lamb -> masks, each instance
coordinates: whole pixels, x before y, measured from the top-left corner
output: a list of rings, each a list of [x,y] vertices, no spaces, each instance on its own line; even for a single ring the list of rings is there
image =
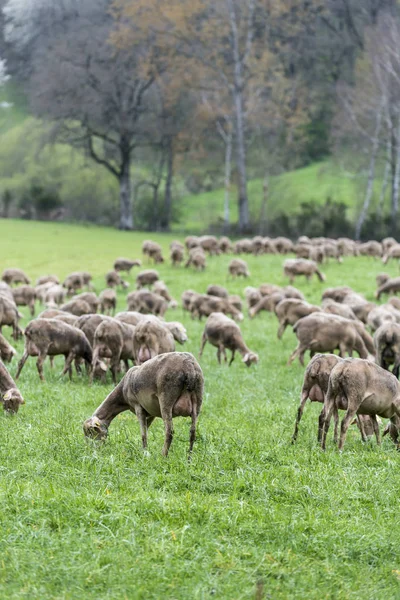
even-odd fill
[[[11,361],[13,357],[17,353],[15,349],[13,348],[2,334],[0,334],[0,358],[3,362],[7,362],[7,363],[11,362]]]
[[[106,285],[109,288],[115,288],[119,286],[123,289],[127,289],[129,287],[129,283],[123,280],[117,271],[110,271],[105,275]]]
[[[183,247],[175,245],[176,246],[171,247],[170,254],[170,259],[173,267],[178,266],[184,261],[184,251]]]
[[[207,341],[217,348],[217,358],[220,365],[221,363],[221,353],[226,363],[227,359],[225,348],[229,349],[232,353],[229,367],[234,360],[236,350],[243,356],[242,360],[249,368],[253,363],[257,363],[259,359],[258,355],[250,350],[244,342],[239,326],[231,319],[222,313],[218,312],[213,312],[208,317],[202,337],[201,348],[198,356],[201,357]]]
[[[162,297],[154,293],[147,290],[140,290],[138,291],[132,292],[127,296],[128,310],[140,312],[146,314],[154,314],[163,317],[168,307],[167,301]]]
[[[60,310],[74,315],[79,317],[85,314],[91,314],[94,312],[91,307],[86,301],[79,299],[73,300],[61,306]]]
[[[304,355],[307,350],[310,350],[311,359],[316,352],[332,352],[336,349],[340,349],[340,356],[344,358],[346,351],[351,356],[355,349],[362,358],[368,358],[368,352],[363,340],[351,321],[337,318],[333,319],[319,318],[314,315],[309,315],[301,319],[294,325],[293,329],[299,341],[298,345],[289,358],[288,365],[291,364],[297,356],[302,366],[304,366]]]
[[[65,301],[66,296],[67,292],[63,286],[57,285],[51,285],[45,292],[44,297],[44,301],[47,307],[53,307],[62,305]]]
[[[383,294],[395,294],[400,291],[400,277],[395,277],[397,278],[392,278],[390,279],[380,286],[376,292],[375,296],[377,300],[381,300],[380,299]]]
[[[12,290],[14,301],[17,306],[25,306],[29,307],[29,310],[32,317],[34,316],[35,312],[36,290],[32,287],[27,285],[23,285]]]
[[[279,327],[277,335],[279,340],[281,339],[285,330],[288,325],[294,326],[297,321],[302,318],[316,312],[321,312],[321,308],[317,306],[311,305],[301,300],[289,298],[290,299],[284,299],[275,306],[275,313],[279,322]]]
[[[152,319],[146,319],[139,322],[135,329],[133,336],[133,350],[135,362],[139,366],[157,355],[175,351],[175,342],[172,333],[162,324]]]
[[[40,379],[44,382],[43,369],[43,364],[47,356],[64,355],[66,359],[62,375],[65,375],[68,371],[70,379],[72,378],[71,363],[76,359],[83,358],[88,366],[89,369],[92,361],[92,349],[86,337],[82,331],[59,320],[38,318],[29,323],[25,331],[25,348],[24,353],[18,365],[16,380],[18,379],[23,368],[29,356],[37,356],[37,367]]]
[[[303,275],[306,277],[307,281],[310,281],[313,275],[317,275],[319,281],[324,282],[325,280],[325,275],[320,271],[316,262],[310,260],[302,259],[289,259],[284,262],[284,275],[289,277],[290,283],[293,283],[295,277]]]
[[[76,301],[81,300],[85,302],[90,306],[91,310],[92,313],[96,313],[99,305],[100,303],[99,299],[95,293],[91,292],[86,292],[72,297],[72,301]]]
[[[18,323],[21,316],[14,301],[7,298],[6,296],[0,295],[0,333],[2,333],[2,326],[8,326],[12,327],[13,331],[13,339],[18,340],[23,334],[23,333]]]
[[[250,273],[247,266],[246,262],[240,259],[232,259],[230,263],[228,269],[229,273],[233,278],[238,277],[242,276],[242,277],[246,278],[250,277]]]
[[[92,382],[94,374],[100,372],[106,373],[107,367],[101,358],[105,358],[110,359],[110,368],[114,384],[116,384],[117,378],[117,374],[120,369],[120,361],[123,360],[128,371],[129,367],[128,360],[134,360],[134,356],[133,339],[135,328],[118,320],[110,318],[106,318],[100,322],[95,332],[94,338],[91,377]]]
[[[229,293],[227,289],[222,286],[218,285],[209,285],[207,288],[207,292],[206,290],[207,295],[216,296],[223,298],[227,298],[229,297]]]
[[[115,260],[113,267],[114,267],[114,271],[119,272],[126,272],[129,274],[132,268],[136,266],[140,267],[142,264],[141,260],[132,260],[125,258],[119,258]]]
[[[115,312],[117,303],[117,296],[115,290],[111,288],[107,288],[101,292],[99,297],[100,305],[100,309],[103,314],[111,315],[111,312],[114,316]]]
[[[39,286],[48,283],[57,284],[61,283],[58,277],[54,275],[43,275],[36,280],[36,286]]]
[[[18,411],[21,405],[26,404],[14,381],[3,363],[0,360],[0,398],[5,412],[11,414],[16,414]]]
[[[192,300],[190,308],[192,314],[192,318],[198,317],[199,321],[204,316],[208,316],[214,312],[219,312],[230,315],[230,316],[239,321],[243,320],[243,316],[241,312],[236,309],[233,305],[231,305],[227,299],[205,295],[198,295]]]
[[[22,283],[23,284],[29,285],[31,282],[25,273],[21,269],[15,268],[8,268],[3,271],[1,280],[9,285]]]
[[[326,438],[332,414],[339,408],[338,404],[341,399],[346,402],[346,413],[341,423],[341,428],[339,444],[339,451],[343,449],[348,428],[357,413],[363,415],[369,415],[373,423],[377,444],[380,445],[380,438],[379,427],[376,416],[390,419],[394,432],[393,437],[397,437],[400,421],[400,384],[395,376],[376,364],[362,359],[347,359],[334,367],[330,376],[325,406],[325,415],[321,445],[322,449],[326,449]]]
[[[140,424],[143,449],[147,449],[147,431],[155,417],[161,417],[164,423],[165,431],[165,440],[162,455],[167,456],[173,437],[173,428],[172,419],[179,416],[191,418],[189,457],[192,451],[196,435],[196,425],[203,399],[204,377],[201,369],[195,358],[189,353],[174,353],[157,356],[138,367],[133,367],[88,420],[84,424],[84,432],[86,436],[100,440],[106,438],[111,421],[121,412],[128,410],[136,414]]]
[[[189,251],[189,258],[185,264],[185,268],[192,266],[198,270],[204,270],[206,267],[206,256],[203,249],[199,247],[195,247]]]
[[[139,289],[143,288],[147,286],[152,286],[155,282],[159,280],[159,275],[157,271],[155,270],[145,270],[138,274],[136,281],[137,289]]]
[[[383,368],[389,371],[389,366],[393,364],[393,374],[399,379],[400,363],[400,324],[389,322],[384,322],[376,331],[374,335],[374,340],[376,351],[376,356],[377,364]]]

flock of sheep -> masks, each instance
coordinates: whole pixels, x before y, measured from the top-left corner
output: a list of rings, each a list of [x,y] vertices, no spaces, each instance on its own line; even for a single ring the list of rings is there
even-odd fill
[[[25,338],[24,354],[19,361],[15,380],[19,377],[29,357],[36,357],[39,377],[43,380],[43,363],[61,354],[65,357],[63,373],[72,377],[73,368],[83,376],[83,367],[90,382],[96,379],[105,381],[109,371],[116,387],[84,424],[85,435],[97,439],[106,438],[110,422],[122,411],[129,410],[135,413],[140,425],[143,448],[147,448],[147,430],[154,418],[162,417],[165,429],[164,455],[168,454],[173,435],[172,419],[178,416],[191,417],[189,454],[193,447],[203,397],[204,377],[196,358],[188,352],[176,352],[176,343],[184,344],[187,339],[186,329],[180,322],[165,320],[166,311],[178,305],[155,269],[140,270],[136,278],[136,290],[127,295],[127,310],[116,314],[117,297],[116,288],[126,289],[129,285],[122,279],[122,274],[141,267],[141,261],[119,258],[105,278],[106,288],[97,296],[94,292],[90,272],[73,272],[61,283],[56,275],[41,276],[33,287],[25,273],[17,268],[5,269],[0,284],[0,397],[6,412],[17,413],[24,399],[3,363],[11,361],[17,352],[2,334],[3,326],[11,326],[13,339]],[[391,258],[400,258],[400,245],[392,238],[360,244],[346,238],[337,240],[301,237],[294,245],[287,237],[242,239],[233,244],[227,237],[189,236],[184,243],[173,241],[170,245],[171,266],[205,270],[209,256],[217,256],[222,253],[247,254],[296,254],[296,258],[283,260],[283,272],[291,284],[285,287],[265,283],[257,287],[246,287],[244,292],[249,318],[254,320],[261,311],[275,312],[278,322],[278,339],[291,325],[299,343],[288,360],[289,364],[297,358],[304,366],[304,355],[309,350],[311,359],[306,369],[293,440],[297,438],[299,425],[307,400],[323,404],[318,426],[318,439],[324,449],[331,418],[335,421],[334,441],[338,439],[338,410],[346,411],[341,424],[339,449],[343,448],[349,424],[357,422],[363,440],[373,433],[380,444],[379,417],[390,419],[385,430],[397,445],[400,426],[400,300],[393,295],[400,290],[400,277],[391,279],[385,272],[377,276],[377,300],[386,294],[390,296],[386,304],[378,306],[347,286],[324,289],[320,306],[309,304],[302,293],[292,285],[296,277],[303,276],[309,281],[315,274],[321,283],[326,279],[319,266],[332,259],[342,263],[343,257],[363,255],[380,258],[385,265]],[[207,342],[217,348],[217,361],[228,360],[226,350],[230,351],[230,366],[238,352],[248,367],[260,359],[245,343],[238,323],[243,320],[244,303],[240,296],[230,294],[226,288],[216,283],[208,286],[205,294],[190,290],[183,291],[181,301],[183,310],[189,311],[193,319],[207,318],[201,341],[200,358]],[[161,245],[147,240],[142,247],[144,257],[155,265],[164,262]],[[229,264],[227,276],[248,278],[250,274],[245,260],[235,257]],[[33,318],[37,301],[46,307],[37,318],[32,319],[23,332],[19,325],[21,315],[17,306],[27,306]],[[118,384],[122,364],[126,372]],[[360,358],[348,358],[354,351]]]

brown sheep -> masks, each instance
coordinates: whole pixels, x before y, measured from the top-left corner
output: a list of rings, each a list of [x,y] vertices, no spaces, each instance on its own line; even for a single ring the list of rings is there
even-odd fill
[[[325,289],[322,295],[322,300],[331,299],[336,302],[340,303],[344,301],[344,300],[348,295],[353,293],[353,289],[347,286],[343,286],[341,287],[333,288],[329,288]]]
[[[240,321],[243,320],[243,316],[241,312],[236,309],[233,305],[231,305],[227,299],[205,295],[198,295],[192,300],[190,308],[192,315],[192,319],[197,317],[200,321],[203,316],[207,317],[214,312],[220,312],[226,314],[228,314],[236,320]]]
[[[91,282],[92,280],[92,276],[89,272],[80,271],[78,272],[74,272],[67,276],[63,283],[63,287],[67,289],[67,293],[70,297],[73,295],[84,287],[92,291],[93,287]]]
[[[129,274],[132,268],[136,266],[139,268],[142,264],[141,260],[132,260],[125,258],[119,258],[115,260],[113,267],[115,272],[126,272]]]
[[[181,299],[182,303],[182,309],[186,311],[190,311],[192,301],[197,297],[201,295],[200,294],[192,290],[187,290],[182,293]]]
[[[385,255],[391,247],[397,244],[397,241],[392,237],[388,237],[386,238],[385,238],[381,241],[383,249]]]
[[[185,245],[188,251],[196,247],[199,247],[199,237],[195,236],[187,236],[185,240]]]
[[[322,308],[307,303],[301,300],[291,298],[283,300],[276,305],[274,310],[279,322],[279,328],[277,333],[278,339],[281,339],[285,330],[288,325],[294,326],[297,321],[302,318],[316,312],[321,312]]]
[[[13,290],[9,285],[2,281],[0,281],[0,296],[3,296],[10,300],[11,302],[15,303],[14,301]]]
[[[140,366],[131,368],[118,385],[107,397],[94,413],[92,417],[84,422],[84,435],[100,440],[107,437],[109,425],[116,416],[127,409],[136,414],[140,424],[143,449],[147,449],[147,431],[155,417],[159,417],[163,419],[165,430],[165,440],[162,454],[167,457],[173,437],[173,426],[172,419],[179,416],[191,418],[189,457],[192,451],[196,435],[196,425],[203,399],[204,377],[201,369],[195,358],[189,353],[174,353],[159,355]]]
[[[400,277],[395,277],[397,278],[391,278],[379,287],[375,294],[376,299],[379,300],[383,294],[395,294],[400,291]]]
[[[275,309],[276,305],[286,298],[281,292],[276,292],[268,296],[262,296],[259,302],[249,309],[249,316],[251,319],[253,318],[262,311],[273,312]]]
[[[54,307],[62,305],[65,301],[67,292],[63,286],[54,284],[48,288],[44,292],[44,303],[49,307]]]
[[[154,283],[153,288],[153,292],[164,298],[167,302],[171,302],[172,298],[164,281],[159,280]]]
[[[152,319],[146,319],[139,322],[135,329],[133,337],[133,345],[134,359],[138,366],[160,354],[175,351],[175,342],[172,333],[166,329],[164,325]]]
[[[374,342],[376,350],[376,360],[378,365],[387,370],[389,370],[389,366],[393,364],[393,374],[399,379],[400,363],[400,326],[398,323],[386,322],[376,330],[374,337]]]
[[[222,236],[219,240],[218,245],[221,252],[225,254],[231,252],[233,247],[232,244],[231,240],[227,237],[226,236]]]
[[[106,285],[109,288],[115,288],[119,286],[123,289],[127,289],[129,287],[129,283],[123,280],[117,271],[110,271],[105,275]]]
[[[157,271],[155,270],[145,270],[138,274],[136,279],[136,283],[137,289],[140,289],[145,287],[152,286],[155,282],[159,280],[159,275]]]
[[[66,314],[65,313],[65,312],[61,310],[53,308],[47,308],[39,314],[37,318],[52,319],[56,317],[57,316]]]
[[[86,337],[82,331],[59,320],[39,318],[29,323],[25,331],[25,348],[24,353],[18,365],[16,377],[17,380],[29,356],[37,356],[37,367],[40,379],[44,382],[43,369],[43,364],[47,356],[64,355],[66,359],[62,375],[65,375],[68,371],[70,379],[72,378],[72,372],[71,365],[74,359],[83,358],[90,369],[92,359],[92,349]]]
[[[367,350],[370,355],[369,359],[373,360],[375,353],[375,348],[372,336],[369,333],[363,323],[357,320],[352,320],[348,319],[336,314],[321,312],[317,312],[313,314],[314,318],[326,322],[337,322],[337,321],[351,325],[356,331],[361,338],[365,345]]]
[[[210,256],[214,255],[218,255],[221,253],[219,247],[218,241],[216,237],[208,235],[204,235],[199,238],[198,243],[199,241],[199,246],[206,252],[208,252]]]
[[[387,282],[391,279],[390,275],[386,273],[380,273],[376,276],[376,280],[377,286],[378,288]]]
[[[218,285],[209,285],[207,288],[206,294],[208,295],[215,296],[223,298],[227,298],[229,297],[229,293],[227,289],[222,286]]]
[[[289,358],[288,364],[291,364],[297,356],[302,366],[304,366],[304,354],[308,349],[312,358],[316,352],[332,352],[338,348],[340,351],[340,356],[344,358],[346,352],[351,356],[355,349],[362,358],[368,358],[368,351],[361,337],[352,322],[342,319],[337,318],[333,319],[321,319],[314,315],[310,315],[301,319],[294,325],[293,329],[299,341],[298,345]]]
[[[110,318],[102,314],[90,314],[88,315],[83,315],[75,320],[75,326],[83,332],[90,343],[92,348],[94,344],[94,339],[95,333],[97,328],[101,322]]]
[[[27,276],[21,269],[13,268],[8,268],[3,271],[2,276],[2,280],[9,285],[22,283],[23,284],[29,285],[31,282]]]
[[[242,277],[246,278],[250,277],[250,273],[247,266],[246,262],[240,259],[232,259],[230,263],[229,264],[228,269],[229,273],[233,278],[242,276]]]
[[[249,310],[253,307],[259,303],[262,298],[262,296],[260,292],[257,288],[251,287],[246,287],[245,290],[245,294],[247,305]]]
[[[17,306],[25,306],[29,307],[29,310],[32,317],[34,316],[35,312],[36,290],[32,286],[23,285],[12,290],[14,301]]]
[[[5,412],[11,414],[16,414],[18,411],[21,405],[26,404],[14,381],[3,363],[0,360],[0,398]]]
[[[111,288],[107,288],[101,292],[99,297],[101,314],[102,313],[106,315],[115,314],[116,307],[117,303],[117,296],[115,290]]]
[[[308,282],[310,281],[314,274],[318,276],[319,281],[324,282],[325,278],[324,274],[320,271],[316,262],[304,259],[289,259],[284,262],[284,275],[288,277],[292,284],[296,276],[305,276]]]
[[[143,289],[130,293],[127,297],[128,311],[136,311],[145,314],[154,314],[163,317],[168,308],[168,303],[164,298],[148,290]]]
[[[396,243],[396,244],[391,246],[383,257],[382,260],[383,264],[387,264],[391,259],[399,259],[400,257],[400,244]]]
[[[361,256],[367,256],[377,258],[381,258],[383,253],[382,245],[378,242],[373,240],[359,245],[358,251]]]
[[[148,315],[143,314],[136,311],[124,311],[126,312],[121,312],[116,315],[115,318],[121,321],[129,324],[133,326],[136,326],[139,322],[140,321],[148,317]]]
[[[321,445],[324,450],[326,446],[326,438],[332,414],[336,412],[341,398],[346,400],[346,414],[342,420],[339,444],[339,450],[343,449],[348,428],[357,414],[369,415],[372,421],[377,442],[380,445],[380,438],[379,427],[376,416],[390,419],[391,425],[395,431],[393,437],[397,438],[400,421],[400,384],[394,375],[372,362],[359,359],[347,359],[335,366],[330,376],[325,406],[325,415]]]
[[[55,315],[53,318],[56,320],[60,320],[70,325],[75,326],[77,318],[75,315],[68,313],[61,313],[63,314]]]
[[[2,326],[8,326],[12,327],[13,331],[13,339],[18,340],[23,334],[23,333],[18,323],[21,316],[14,301],[9,300],[6,296],[0,295],[0,333],[2,333]]]
[[[111,360],[109,366],[114,384],[116,384],[117,379],[117,375],[120,369],[120,361],[123,360],[127,371],[129,368],[128,360],[134,360],[134,356],[133,339],[135,328],[130,325],[115,319],[109,318],[101,320],[94,334],[91,380],[92,381],[95,374],[100,372],[104,373],[107,371],[107,367],[101,359],[104,358]]]
[[[2,334],[0,334],[0,358],[3,362],[7,362],[7,363],[11,362],[13,356],[17,354],[16,350],[13,348]]]
[[[79,299],[73,300],[61,306],[60,310],[74,315],[78,317],[87,314],[91,314],[94,312],[91,307],[86,301]]]
[[[274,243],[276,249],[278,253],[282,254],[286,254],[290,253],[294,251],[294,246],[293,242],[289,239],[281,236],[282,237],[279,237],[275,238]]]
[[[242,360],[249,368],[253,363],[257,363],[259,359],[258,355],[250,350],[244,342],[239,326],[231,319],[222,313],[215,312],[210,314],[206,322],[205,328],[203,333],[199,357],[201,357],[206,343],[208,342],[217,348],[217,358],[220,365],[221,363],[221,353],[226,363],[227,359],[225,350],[229,349],[232,353],[229,367],[234,360],[236,350],[243,356]]]
[[[400,323],[400,311],[396,310],[391,304],[387,304],[385,305],[377,306],[369,312],[367,322],[368,325],[371,329],[374,332],[386,322],[396,322]]]
[[[244,311],[243,310],[243,302],[239,295],[229,295],[228,300],[229,304],[233,306],[240,312]]]
[[[172,265],[173,266],[177,266],[181,265],[184,260],[184,251],[182,247],[178,246],[173,246],[170,251],[170,258]]]
[[[253,247],[252,240],[248,239],[244,239],[237,241],[234,246],[234,253],[237,254],[251,254],[253,249]]]
[[[36,286],[39,286],[48,283],[57,284],[61,283],[58,277],[54,275],[43,275],[36,280]]]
[[[81,300],[85,302],[90,306],[91,310],[92,313],[96,313],[100,303],[99,299],[95,293],[91,292],[86,292],[72,297],[72,301],[74,301]]]
[[[345,304],[336,302],[328,298],[323,301],[322,307],[324,312],[333,314],[338,315],[351,320],[356,320],[357,318],[351,307]]]
[[[156,263],[163,263],[164,259],[162,255],[162,250],[161,246],[157,243],[151,240],[143,241],[142,248],[143,255],[147,256],[149,261],[152,260]]]
[[[195,247],[189,251],[189,258],[185,264],[185,268],[192,266],[198,270],[204,270],[206,267],[206,257],[205,253],[203,249],[198,247]]]

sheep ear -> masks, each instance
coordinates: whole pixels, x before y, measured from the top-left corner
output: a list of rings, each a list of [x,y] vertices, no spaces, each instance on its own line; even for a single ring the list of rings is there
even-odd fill
[[[242,360],[242,362],[246,363],[249,359],[249,355],[250,356],[248,352],[247,355],[246,353]]]
[[[12,392],[13,391],[9,390],[4,394],[3,399],[3,401],[7,401],[11,399],[12,397]]]

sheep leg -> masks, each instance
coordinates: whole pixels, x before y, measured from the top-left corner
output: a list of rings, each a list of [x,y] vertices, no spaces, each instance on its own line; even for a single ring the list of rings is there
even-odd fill
[[[74,352],[71,351],[67,356],[65,362],[64,368],[61,374],[61,377],[64,376],[68,371],[70,380],[72,380],[72,371],[71,366],[75,356]]]
[[[53,369],[54,365],[54,356],[50,356],[49,359],[51,369]]]
[[[379,426],[376,416],[377,415],[370,415],[370,417],[372,421],[374,432],[376,439],[377,445],[381,445],[381,440]]]
[[[339,419],[339,415],[337,406],[336,401],[333,408],[334,428],[334,442],[337,446],[338,442],[338,433]]]
[[[137,404],[135,407],[135,412],[139,422],[141,433],[143,450],[147,450],[147,431],[148,425],[147,418],[147,414],[146,412],[141,405]]]
[[[330,422],[334,408],[334,403],[330,403],[329,402],[328,409],[326,405],[324,406],[325,412],[325,417],[323,425],[321,443],[321,447],[325,452],[326,446],[326,442],[327,434],[329,430]]]
[[[234,348],[232,351],[231,361],[230,359],[229,365],[230,367],[233,362],[235,357],[235,353],[236,351]],[[224,352],[225,354],[225,351]],[[226,361],[226,358],[225,359]]]
[[[192,408],[191,421],[189,447],[188,460],[190,460],[193,447],[196,437],[196,426],[198,417],[197,404],[197,398],[195,394],[191,395],[192,404]]]
[[[296,441],[298,434],[299,423],[300,423],[305,406],[306,403],[308,398],[308,390],[307,392],[303,392],[300,405],[299,405],[296,419],[294,432],[292,438],[292,444]]]
[[[172,411],[172,407],[166,409],[165,404],[169,402],[163,393],[159,398],[161,409],[161,415],[164,423],[165,433],[165,439],[163,448],[162,452],[163,456],[167,456],[172,442],[173,436],[173,428]]]
[[[226,351],[225,347],[222,345],[221,349],[224,359],[225,364],[227,362],[227,358]]]
[[[43,374],[43,365],[45,360],[47,356],[47,354],[45,351],[44,353],[40,353],[37,360],[37,368],[39,375],[40,378],[42,382],[45,381]]]
[[[357,415],[357,421],[361,436],[363,442],[367,442],[368,441],[367,434],[366,436],[363,420],[359,417],[361,416]]]
[[[300,342],[298,345],[291,355],[287,363],[287,367],[288,366],[295,360],[295,358],[299,355],[301,347]]]
[[[348,409],[345,416],[342,421],[341,425],[341,429],[339,445],[339,451],[342,451],[345,441],[347,433],[347,431],[351,423],[355,417],[356,415],[356,410],[352,409]]]
[[[201,343],[201,345],[199,353],[199,357],[200,359],[203,353],[204,348],[207,342],[207,337],[204,331],[203,333]]]
[[[16,381],[18,379],[23,368],[29,356],[29,353],[25,350],[23,355],[21,359],[18,364],[18,368],[15,378]]]
[[[285,320],[280,324],[277,335],[278,339],[281,339],[286,328],[288,324],[288,323],[285,318]]]

